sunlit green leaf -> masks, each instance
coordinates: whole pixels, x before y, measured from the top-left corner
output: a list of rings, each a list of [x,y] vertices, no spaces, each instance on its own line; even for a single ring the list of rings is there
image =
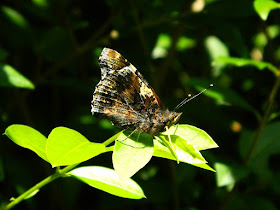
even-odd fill
[[[273,65],[267,62],[263,62],[254,60],[241,58],[229,57],[218,57],[213,63],[213,65],[223,64],[232,65],[239,67],[248,66],[246,65],[251,65],[255,67],[260,70],[264,70],[266,68],[270,70],[275,74],[277,74],[277,68]]]
[[[166,131],[161,134],[168,135],[175,135],[179,136],[189,142],[198,150],[204,150],[213,148],[217,148],[218,146],[212,138],[204,131],[194,126],[182,124],[178,125],[175,125],[171,127]]]
[[[255,0],[254,3],[254,7],[259,16],[264,20],[267,20],[267,18],[269,14],[272,11],[270,10],[279,9],[280,7],[280,3],[277,2],[272,0]]]
[[[95,166],[86,166],[88,167],[83,167],[75,169],[69,172],[68,174],[85,183],[91,186],[104,191],[113,195],[119,196],[120,197],[134,199],[138,199],[145,198],[143,191],[139,185],[131,179],[127,179],[124,181],[122,181],[114,170],[103,167]]]
[[[8,136],[13,142],[22,147],[29,149],[33,151],[40,157],[46,161],[49,162],[47,157],[46,154],[46,137],[36,130],[26,125],[15,124],[10,126],[6,129],[4,134]]]
[[[104,152],[105,152],[105,145],[100,143],[95,143],[88,141],[83,135],[72,129],[64,127],[58,127],[54,129],[48,136],[46,149],[48,158],[53,167],[58,166],[68,165],[82,162],[87,160]]]
[[[118,136],[118,140],[115,141],[115,146],[113,154],[113,166],[120,178],[124,180],[132,176],[149,162],[153,154],[153,137],[150,135],[138,132],[135,133],[128,138],[131,132],[125,131]]]
[[[33,83],[16,70],[16,69],[11,66],[6,64],[4,65],[0,64],[0,86],[7,87],[14,87],[21,88],[34,89],[35,87]]]
[[[188,163],[197,167],[199,167],[207,170],[214,171],[211,167],[206,164],[206,161],[202,161],[197,159],[187,152],[186,152],[182,150],[176,146],[173,147],[176,147],[176,153],[179,161],[182,162]],[[156,137],[154,141],[154,151],[153,156],[164,158],[172,160],[176,160],[175,156],[174,156],[170,150],[162,140],[158,137]]]
[[[198,164],[207,162],[203,157],[199,151],[187,140],[180,137],[181,136],[173,135],[169,135],[170,136],[172,144],[173,144],[176,154],[180,160],[181,159],[185,161],[182,162],[193,163],[195,164],[200,163]],[[169,142],[168,135],[162,135],[159,137],[166,142]]]

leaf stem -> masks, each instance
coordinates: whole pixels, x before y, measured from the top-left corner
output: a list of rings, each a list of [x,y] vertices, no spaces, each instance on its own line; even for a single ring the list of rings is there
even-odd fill
[[[35,192],[39,190],[43,187],[56,179],[60,177],[64,177],[66,173],[78,165],[79,164],[74,164],[66,167],[61,170],[57,170],[55,173],[41,181],[19,196],[11,201],[11,202],[2,209],[7,210],[8,210],[12,208],[19,203],[25,199],[30,195]]]
[[[251,147],[245,161],[245,163],[247,166],[252,157],[258,143],[263,130],[266,125],[269,118],[274,101],[278,90],[280,85],[280,70],[278,70],[276,76],[276,81],[271,91],[268,99],[268,103],[265,111],[263,117],[262,117],[258,128],[254,139]]]

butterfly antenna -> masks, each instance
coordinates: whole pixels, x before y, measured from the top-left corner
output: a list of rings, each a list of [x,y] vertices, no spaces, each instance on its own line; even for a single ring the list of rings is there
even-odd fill
[[[207,90],[213,87],[213,84],[210,84],[208,88],[206,88],[197,94],[191,97],[188,97],[186,98],[175,107],[174,111],[175,111],[181,107],[186,103],[190,101],[200,95]]]

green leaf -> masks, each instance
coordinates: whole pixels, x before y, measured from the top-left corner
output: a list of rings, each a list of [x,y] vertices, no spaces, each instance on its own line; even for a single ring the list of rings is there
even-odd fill
[[[212,171],[216,171],[206,164],[206,161],[197,160],[197,159],[187,152],[182,151],[181,149],[176,146],[175,145],[176,151],[176,153],[179,161],[182,162],[188,163],[195,166],[208,170]],[[153,156],[164,158],[172,160],[176,160],[175,156],[173,154],[167,146],[163,140],[156,136],[154,142],[154,151]]]
[[[21,28],[25,28],[29,26],[28,22],[26,20],[22,14],[21,14],[17,11],[12,8],[6,6],[2,6],[1,9],[1,10],[6,17],[14,24]]]
[[[275,25],[271,25],[267,26],[266,30],[268,35],[269,35],[269,38],[272,39],[278,38],[280,33],[280,26],[276,24]]]
[[[168,130],[162,133],[162,134],[167,135],[176,135],[180,137],[191,144],[194,147],[198,150],[204,150],[213,148],[217,148],[218,146],[212,138],[204,131],[194,126],[182,124],[180,125],[175,125],[171,126]]]
[[[131,132],[127,131],[123,131],[118,137],[118,141],[115,141],[115,145],[113,153],[113,164],[114,168],[121,179],[123,180],[127,179],[131,177],[142,168],[149,162],[153,154],[153,136],[143,133],[137,132],[132,135],[128,138]]]
[[[229,57],[218,57],[213,63],[213,65],[224,64],[230,65],[229,64],[239,67],[243,67],[249,65],[251,65],[255,67],[260,70],[263,70],[267,68],[267,69],[271,71],[275,74],[277,75],[278,70],[277,69],[275,66],[267,62],[258,61],[254,60],[241,58]]]
[[[33,89],[35,88],[34,84],[20,73],[15,69],[11,66],[5,64],[5,65],[0,64],[0,86],[7,87],[16,87],[20,88]]]
[[[238,165],[239,166],[234,166],[222,163],[216,162],[214,168],[215,166],[216,174],[216,182],[218,187],[221,187],[233,185],[237,182],[245,177],[249,174],[249,170],[248,169]]]
[[[208,36],[205,41],[205,45],[208,52],[210,56],[211,60],[215,60],[217,58],[221,56],[228,56],[229,54],[229,52],[226,45],[218,38],[214,36]]]
[[[73,170],[68,173],[68,174],[85,183],[91,186],[111,194],[114,195],[125,198],[133,199],[137,199],[146,198],[143,191],[139,185],[131,179],[128,179],[124,181],[122,181],[114,170],[103,167],[95,166],[89,166],[85,167],[81,167]]]
[[[29,149],[33,151],[40,157],[46,161],[49,162],[47,157],[46,154],[46,141],[47,141],[46,137],[36,130],[28,126],[24,125],[17,124],[13,124],[6,129],[4,134],[8,136],[13,142],[22,147]]]
[[[262,20],[266,21],[269,14],[271,10],[278,9],[280,8],[280,3],[278,3],[272,0],[255,0],[254,3],[254,7],[256,11],[261,18]]]
[[[32,0],[33,4],[34,4],[39,7],[42,8],[47,8],[49,3],[48,2],[47,0]]]
[[[178,156],[179,160],[183,160],[183,162],[190,163],[199,164],[208,162],[203,158],[203,157],[201,154],[188,140],[184,139],[179,136],[175,135],[170,135],[171,141],[174,147],[176,155]],[[163,143],[169,141],[167,135],[161,135],[160,137],[163,141],[164,139]]]
[[[194,39],[189,38],[185,36],[181,36],[178,40],[176,44],[176,47],[178,51],[181,51],[195,47],[196,43]]]
[[[227,46],[218,38],[214,36],[208,36],[205,40],[205,46],[208,53],[211,61],[213,61],[220,56],[229,56],[229,52]],[[221,73],[224,66],[221,64],[222,65],[218,65],[213,68],[213,72],[214,76],[219,76]]]
[[[163,58],[167,56],[169,47],[170,47],[171,43],[171,39],[170,35],[166,34],[160,34],[158,37],[156,44],[152,52],[152,58],[154,59]]]
[[[105,152],[105,145],[100,143],[93,143],[88,140],[81,134],[75,130],[64,127],[57,127],[52,130],[48,137],[46,150],[47,156],[49,160],[53,167],[73,164],[82,162],[87,160],[104,152]]]

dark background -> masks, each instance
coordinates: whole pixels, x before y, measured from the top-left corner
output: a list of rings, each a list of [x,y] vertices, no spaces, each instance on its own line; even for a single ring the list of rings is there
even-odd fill
[[[279,157],[280,147],[279,143],[272,143],[273,151],[261,151],[255,161],[246,162],[253,139],[260,126],[256,113],[262,118],[266,109],[270,92],[276,79],[274,75],[266,69],[262,71],[250,66],[240,68],[224,65],[212,65],[218,55],[224,55],[266,61],[278,66],[280,59],[279,37],[280,29],[280,14],[277,9],[271,13],[267,21],[262,21],[254,9],[252,0],[213,0],[181,1],[148,0],[136,1],[130,0],[82,1],[72,0],[54,1],[40,0],[26,1],[15,0],[0,2],[0,36],[1,64],[9,64],[33,82],[37,88],[33,90],[5,87],[0,88],[0,132],[3,133],[10,124],[26,124],[38,130],[46,136],[57,126],[65,126],[78,131],[94,142],[102,142],[120,130],[108,122],[94,118],[90,112],[90,104],[95,86],[100,79],[100,70],[98,64],[98,58],[103,48],[107,47],[117,50],[139,70],[155,90],[165,106],[171,110],[190,93],[195,94],[200,90],[199,85],[205,87],[211,83],[215,85],[213,89],[217,94],[222,90],[229,91],[225,99],[205,94],[186,104],[180,109],[183,113],[179,123],[194,125],[206,131],[217,143],[220,148],[202,152],[211,167],[216,168],[217,174],[182,163],[178,165],[174,162],[154,157],[148,165],[133,177],[143,188],[147,199],[131,200],[115,197],[70,178],[59,179],[41,189],[36,196],[17,205],[14,209],[217,209],[279,209],[280,183]],[[54,172],[50,165],[31,152],[16,145],[5,136],[0,136],[0,204],[8,202],[10,198],[17,196]],[[218,169],[216,163],[221,163],[231,169],[234,175],[232,183],[222,187],[217,186]],[[112,168],[111,153],[105,153],[82,164],[83,165],[99,165]],[[271,111],[275,117],[268,123],[277,123],[279,110],[279,95],[273,103]],[[21,17],[13,20],[6,10],[12,10]],[[278,135],[280,126],[268,133],[271,138]],[[274,26],[274,37],[266,32]],[[250,104],[249,108],[241,103]],[[232,104],[231,99],[238,99]]]

